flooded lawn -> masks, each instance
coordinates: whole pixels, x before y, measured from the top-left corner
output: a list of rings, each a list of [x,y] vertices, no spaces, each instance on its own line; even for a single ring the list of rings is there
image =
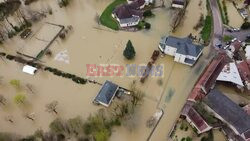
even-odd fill
[[[50,48],[52,52],[52,57],[43,56],[42,60],[46,65],[54,67],[86,78],[87,64],[117,64],[125,66],[132,63],[137,65],[146,64],[150,59],[152,52],[158,48],[158,42],[162,36],[169,34],[169,22],[170,16],[168,11],[169,3],[167,3],[166,8],[153,10],[155,17],[147,20],[151,25],[151,30],[147,31],[131,32],[115,32],[97,24],[96,18],[109,3],[111,0],[106,1],[100,0],[74,0],[70,6],[64,9],[59,8],[55,1],[44,0],[41,4],[37,3],[33,7],[40,8],[50,5],[54,13],[42,21],[65,25],[73,25],[73,30],[67,36],[65,40],[57,39]],[[0,132],[14,132],[18,134],[25,135],[32,134],[35,130],[40,129],[48,130],[48,125],[56,116],[45,111],[45,105],[54,100],[59,101],[58,109],[59,117],[66,119],[80,115],[84,118],[88,117],[90,113],[95,113],[98,109],[103,107],[93,105],[92,101],[101,87],[93,84],[78,85],[69,80],[55,76],[46,72],[39,71],[34,77],[21,72],[22,66],[16,63],[7,61],[7,64],[1,62],[0,67],[1,68],[0,75],[4,77],[2,86],[0,86],[0,93],[4,95],[8,101],[7,107],[0,108]],[[116,128],[110,139],[112,141],[125,141],[129,140],[134,141],[141,141],[146,140],[152,129],[146,128],[146,122],[155,112],[157,108],[163,109],[165,113],[151,140],[156,141],[162,141],[167,139],[167,134],[171,129],[194,84],[202,71],[211,58],[207,58],[209,48],[205,47],[204,52],[202,56],[194,67],[191,67],[174,62],[172,57],[166,56],[159,59],[156,63],[164,65],[164,76],[160,78],[156,77],[148,78],[144,84],[137,85],[146,93],[144,102],[137,111],[132,121],[123,127]],[[19,92],[9,85],[10,79],[20,79],[23,87],[20,91],[26,94],[28,105],[27,107],[19,107],[13,103],[13,97]],[[134,80],[139,80],[139,77],[123,77],[87,77],[102,83],[106,80],[110,80],[115,83],[123,87],[128,88],[129,84]],[[26,41],[21,40],[17,37],[6,42],[0,50],[14,54],[18,49],[24,45]],[[130,61],[125,60],[122,53],[128,40],[131,40],[135,48],[136,56],[134,60]],[[187,36],[191,31],[187,30],[195,25],[199,18],[194,16],[194,19],[187,18],[184,23],[185,30],[178,30],[175,34],[181,36]],[[28,93],[24,86],[28,83],[32,84],[37,92],[33,95]],[[56,60],[57,54],[62,52],[67,56],[68,62]],[[22,116],[26,113],[35,113],[35,122],[30,121]],[[55,31],[48,31],[38,36],[45,39]],[[14,124],[7,123],[5,117],[11,115],[13,118]],[[198,4],[195,0],[191,0],[190,6]],[[188,10],[187,16],[192,16],[192,10]],[[162,85],[159,85],[159,80],[162,80]]]
[[[244,21],[242,17],[240,15],[237,10],[234,6],[232,2],[228,1],[226,1],[227,10],[228,14],[229,22],[229,26],[236,27],[234,28],[239,28],[242,24]],[[240,4],[240,1],[237,2]],[[242,1],[241,2],[242,4]]]
[[[207,11],[206,6],[206,1],[202,0],[190,0],[187,7],[186,12],[184,16],[183,20],[180,24],[180,25],[176,30],[174,33],[174,35],[182,37],[186,37],[191,33],[195,36],[200,37],[200,33],[201,29],[195,30],[194,29],[195,25],[199,22],[200,16],[203,15],[205,19]]]

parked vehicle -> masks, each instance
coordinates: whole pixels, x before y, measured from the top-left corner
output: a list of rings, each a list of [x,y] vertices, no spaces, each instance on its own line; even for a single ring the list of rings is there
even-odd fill
[[[219,48],[223,47],[222,46],[222,44],[220,43],[216,43],[215,46]]]
[[[241,30],[238,28],[234,28],[233,31],[235,32],[239,32]]]
[[[245,37],[248,39],[250,39],[250,34],[249,34]]]

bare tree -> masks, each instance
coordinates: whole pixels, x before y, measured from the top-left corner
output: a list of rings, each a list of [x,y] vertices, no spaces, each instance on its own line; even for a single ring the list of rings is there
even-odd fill
[[[2,85],[3,81],[3,76],[0,76],[0,85]]]
[[[33,85],[28,83],[27,85],[26,83],[26,87],[29,93],[34,94],[35,94],[35,91]]]
[[[2,95],[0,95],[0,103],[3,105],[7,104],[6,103],[6,98]]]
[[[33,121],[35,120],[35,114],[33,113],[27,113],[23,115],[25,116],[24,117]]]
[[[50,113],[53,113],[58,114],[57,110],[56,110],[58,105],[58,101],[52,101],[52,102],[46,105],[46,111]]]
[[[6,122],[7,121],[11,123],[14,123],[13,116],[9,116],[11,115],[5,117]]]

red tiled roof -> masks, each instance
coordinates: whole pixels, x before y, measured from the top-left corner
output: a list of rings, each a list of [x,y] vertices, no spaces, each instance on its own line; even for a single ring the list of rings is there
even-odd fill
[[[241,77],[244,81],[246,81],[250,82],[250,64],[249,60],[247,61],[242,61],[242,62],[237,64],[238,69]],[[249,61],[249,65],[248,63]]]
[[[246,111],[249,116],[250,114],[250,103],[248,106],[247,104],[244,108],[243,106],[244,111]]]
[[[241,45],[242,45],[240,41],[236,40],[230,44],[232,45],[230,46],[233,46],[235,50],[233,51],[235,52],[239,51],[241,47]]]
[[[203,98],[205,95],[205,94],[209,92],[209,91],[216,81],[217,78],[223,68],[225,64],[227,59],[226,54],[222,53],[220,53],[217,57],[212,60],[212,61],[201,76],[193,89],[190,94],[188,98],[189,100],[196,101]]]
[[[145,4],[145,0],[134,0],[130,5],[129,3],[129,7],[132,9],[138,9]]]
[[[137,0],[135,1],[130,4],[123,4],[115,8],[115,10],[113,11],[119,19],[123,19],[130,18],[134,15],[139,16],[141,19],[143,15],[143,12],[140,10],[138,10],[140,6],[141,6],[146,2],[143,0]]]
[[[208,128],[208,126],[200,115],[192,108],[191,107],[187,115],[189,117],[199,130],[201,132],[207,128]]]

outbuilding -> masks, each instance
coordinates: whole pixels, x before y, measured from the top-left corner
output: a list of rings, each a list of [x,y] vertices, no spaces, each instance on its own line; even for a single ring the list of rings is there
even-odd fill
[[[25,73],[32,75],[33,75],[37,72],[37,68],[36,68],[32,66],[26,65],[24,66],[22,71]]]
[[[95,98],[93,102],[99,104],[100,104],[106,107],[110,107],[109,106],[114,98],[116,94],[119,89],[119,86],[109,81],[106,81],[102,86],[102,87],[99,92],[97,96]]]

